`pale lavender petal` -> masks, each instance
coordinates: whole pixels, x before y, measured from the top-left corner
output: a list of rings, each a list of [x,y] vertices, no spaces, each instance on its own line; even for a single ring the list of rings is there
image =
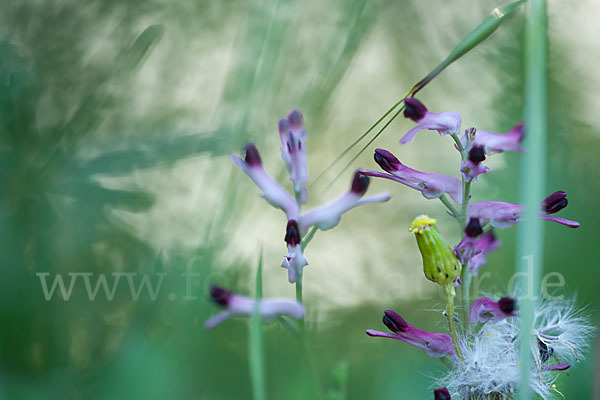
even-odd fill
[[[290,174],[290,179],[293,183],[295,192],[299,194],[302,202],[306,202],[307,192],[306,185],[308,181],[307,154],[306,141],[307,134],[303,127],[303,117],[299,110],[293,110],[286,119],[279,120],[279,129],[281,141],[281,156]]]
[[[519,123],[508,132],[503,134],[496,134],[491,132],[478,130],[475,134],[475,138],[472,144],[483,146],[488,154],[507,151],[522,151],[520,144],[523,138],[523,123]]]
[[[486,201],[484,202],[478,202],[470,204],[468,207],[467,213],[469,218],[478,218],[482,221],[489,221],[492,226],[498,228],[506,228],[514,225],[517,221],[522,209],[520,205],[497,201]]]
[[[225,320],[233,316],[234,314],[226,310],[225,310],[216,314],[207,320],[204,324],[205,329],[211,329]]]
[[[542,219],[559,223],[570,228],[576,228],[580,227],[580,223],[579,222],[566,219],[554,216],[542,216]]]
[[[378,202],[384,202],[390,199],[389,194],[381,194],[373,196],[367,198],[363,198],[369,184],[369,178],[360,174],[360,172],[356,170],[351,188],[347,193],[327,204],[312,209],[303,214],[300,219],[301,234],[305,234],[308,230],[313,225],[322,230],[327,230],[336,226],[339,222],[343,214],[351,209],[364,204]]]
[[[298,204],[292,196],[264,170],[256,147],[250,142],[246,147],[246,155],[245,160],[235,155],[231,157],[233,163],[237,166],[252,179],[255,184],[262,190],[264,199],[275,207],[283,210],[286,214],[288,219],[297,219],[300,212]]]
[[[296,282],[297,278],[304,266],[309,265],[303,253],[301,242],[301,238],[298,224],[294,219],[287,222],[285,241],[289,252],[284,256],[281,267],[288,269],[288,279],[290,283]]]
[[[262,317],[266,318],[267,320],[272,319],[280,315],[286,315],[296,319],[300,319],[304,317],[305,311],[302,304],[295,300],[284,298],[265,298],[260,300],[259,305],[259,309]]]
[[[405,106],[404,116],[411,119],[420,125],[412,129],[405,135],[401,138],[400,143],[404,144],[412,140],[418,131],[425,129],[436,130],[441,135],[456,134],[460,132],[461,119],[459,113],[451,111],[437,114],[430,112],[421,102],[414,98],[408,98],[404,100]]]

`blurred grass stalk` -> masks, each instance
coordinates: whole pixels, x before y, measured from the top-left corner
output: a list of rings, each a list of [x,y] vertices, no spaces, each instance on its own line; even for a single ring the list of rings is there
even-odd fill
[[[534,344],[530,333],[533,321],[535,300],[538,295],[543,262],[543,223],[539,217],[540,211],[539,201],[543,198],[545,182],[547,110],[547,21],[545,0],[529,0],[527,4],[524,51],[525,78],[525,95],[524,110],[526,130],[521,168],[520,198],[524,206],[524,222],[519,224],[516,266],[519,272],[524,272],[532,282],[521,282],[520,292],[528,295],[520,301],[521,327],[521,378],[518,399],[524,400],[533,399],[533,393],[529,383],[531,376],[531,352]]]
[[[262,274],[263,254],[262,247],[259,253],[259,258],[256,277],[255,299],[256,299],[251,325],[249,343],[250,341],[249,355],[250,371],[252,386],[254,400],[266,400],[265,380],[264,359],[264,354],[262,320],[259,307],[262,296]]]

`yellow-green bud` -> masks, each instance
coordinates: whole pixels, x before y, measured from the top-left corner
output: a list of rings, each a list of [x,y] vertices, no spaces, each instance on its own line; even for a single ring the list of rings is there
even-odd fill
[[[418,246],[422,256],[424,271],[426,278],[441,285],[446,288],[453,288],[454,281],[460,276],[462,265],[446,242],[436,226],[436,220],[424,215],[419,215],[412,223],[409,231],[415,234]]]

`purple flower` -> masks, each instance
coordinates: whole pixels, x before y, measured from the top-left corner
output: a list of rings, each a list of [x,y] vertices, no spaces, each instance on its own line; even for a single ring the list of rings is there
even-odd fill
[[[498,248],[501,244],[496,238],[491,230],[482,235],[483,231],[479,218],[470,218],[465,231],[465,235],[461,241],[453,250],[463,265],[467,266],[471,269],[472,273],[476,276],[480,267],[487,264],[486,255],[490,252]]]
[[[479,175],[487,173],[490,169],[481,163],[486,159],[485,151],[483,146],[473,145],[469,150],[467,159],[462,162],[461,167],[461,171],[463,174],[466,181],[476,181],[478,176]]]
[[[286,118],[279,120],[279,130],[281,141],[281,157],[285,164],[290,175],[290,179],[294,186],[294,191],[299,194],[302,202],[305,203],[307,199],[307,190],[306,186],[308,179],[306,139],[307,135],[303,127],[303,117],[300,111],[294,109]]]
[[[412,120],[418,124],[400,139],[401,144],[407,143],[413,139],[416,134],[423,129],[436,130],[441,135],[457,134],[460,132],[461,118],[457,112],[450,111],[437,114],[431,112],[418,100],[411,97],[404,100],[405,105],[404,116]]]
[[[287,225],[285,239],[286,245],[287,243],[288,252],[284,257],[281,266],[288,269],[288,279],[290,283],[296,282],[298,276],[301,272],[302,268],[308,264],[308,263],[302,251],[301,238],[298,225],[295,220],[290,220]]]
[[[522,205],[496,201],[487,201],[469,204],[467,213],[469,218],[478,218],[482,221],[489,221],[492,226],[498,228],[505,228],[510,227],[520,220],[522,212]],[[571,228],[576,228],[581,225],[577,222],[549,215],[557,212],[567,205],[566,192],[559,191],[552,194],[545,199],[543,203],[543,212],[542,219],[556,222]]]
[[[298,219],[300,211],[299,206],[292,196],[264,170],[259,152],[254,143],[248,143],[245,147],[245,158],[243,159],[234,155],[231,158],[234,164],[250,177],[258,187],[262,190],[264,198],[272,205],[283,210],[286,214],[289,220],[294,219]]]
[[[434,333],[418,329],[410,325],[400,316],[392,310],[385,310],[383,318],[383,322],[393,333],[388,333],[371,330],[365,330],[369,336],[390,338],[397,339],[422,349],[430,356],[436,358],[440,358],[446,356],[455,356],[455,352],[450,335],[439,333]]]
[[[434,389],[434,400],[451,400],[451,397],[449,392],[446,387],[444,387],[442,388]]]
[[[559,371],[563,371],[569,368],[570,368],[571,365],[567,363],[562,363],[564,364],[559,364],[553,365],[543,366],[543,369],[546,370]]]
[[[475,244],[475,250],[471,258],[468,263],[468,268],[472,270],[473,275],[477,276],[479,268],[487,264],[486,255],[500,247],[501,242],[497,240],[494,233],[490,230],[483,235]]]
[[[485,323],[489,321],[497,322],[506,318],[515,316],[516,300],[509,297],[503,297],[497,303],[485,296],[474,301],[471,307],[469,317],[471,323]]]
[[[426,173],[412,169],[404,165],[390,152],[382,149],[376,149],[374,155],[374,159],[384,171],[388,172],[388,174],[366,170],[360,170],[360,173],[364,175],[389,179],[403,184],[421,192],[424,197],[428,199],[439,198],[446,192],[453,200],[459,204],[462,202],[462,192],[461,181],[455,178],[435,173]]]
[[[497,153],[507,151],[522,151],[520,144],[523,138],[523,123],[519,123],[513,127],[510,131],[504,134],[496,134],[491,132],[478,130],[476,131],[472,142],[472,146],[482,146],[487,154]],[[466,133],[461,139],[462,144],[465,146],[467,142]]]
[[[379,194],[365,198],[363,197],[367,190],[371,180],[366,176],[361,175],[360,171],[356,171],[354,175],[350,190],[343,195],[329,203],[312,209],[303,214],[300,219],[301,233],[304,234],[313,225],[322,230],[327,230],[336,226],[339,222],[343,213],[347,212],[351,209],[364,204],[378,202],[384,202],[390,199],[390,195],[386,193]]]
[[[204,325],[206,329],[211,329],[223,321],[233,316],[244,315],[252,315],[254,311],[255,306],[257,306],[261,315],[264,319],[269,320],[281,315],[287,315],[296,319],[301,319],[304,315],[304,309],[301,303],[294,300],[282,298],[265,298],[257,300],[252,298],[235,294],[223,288],[213,285],[210,289],[211,300],[225,309],[207,320]]]

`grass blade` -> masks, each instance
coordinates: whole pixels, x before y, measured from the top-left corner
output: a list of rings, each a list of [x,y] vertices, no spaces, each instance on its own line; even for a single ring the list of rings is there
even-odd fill
[[[256,278],[256,288],[255,292],[256,304],[251,322],[249,355],[250,369],[254,400],[266,400],[264,365],[264,357],[262,320],[259,308],[259,301],[262,297],[262,248],[261,246]]]
[[[529,290],[533,289],[533,293],[527,293],[527,297],[522,300],[520,305],[521,323],[521,381],[518,398],[524,400],[533,398],[532,390],[529,384],[531,377],[531,349],[534,344],[530,332],[533,320],[534,302],[538,295],[543,259],[543,224],[539,216],[539,203],[544,194],[546,158],[546,140],[545,135],[547,124],[547,36],[545,0],[529,0],[525,32],[525,111],[526,134],[524,144],[525,151],[522,158],[520,195],[524,208],[524,221],[518,227],[517,269],[534,282],[528,282]],[[526,288],[521,284],[521,293],[525,293]]]

